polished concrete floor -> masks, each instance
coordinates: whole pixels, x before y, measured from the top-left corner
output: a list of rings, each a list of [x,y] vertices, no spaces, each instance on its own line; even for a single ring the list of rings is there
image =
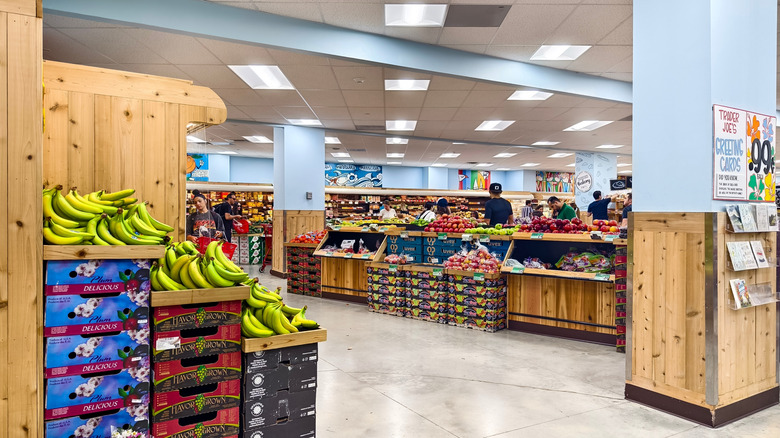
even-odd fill
[[[509,331],[488,333],[368,312],[363,305],[284,293],[285,301],[295,306],[309,305],[307,315],[328,329],[328,340],[320,345],[317,405],[318,438],[378,437],[460,437],[464,438],[569,437],[627,438],[642,437],[780,437],[780,405],[765,410],[750,417],[715,430],[624,400],[625,356],[609,347]],[[270,287],[284,286],[286,281],[262,274],[260,281]]]

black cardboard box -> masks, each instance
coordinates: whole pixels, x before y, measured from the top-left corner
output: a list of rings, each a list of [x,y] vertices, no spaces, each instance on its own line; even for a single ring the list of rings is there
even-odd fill
[[[244,373],[243,392],[243,396],[245,400],[252,400],[270,396],[279,391],[288,389],[291,393],[316,389],[317,381],[317,363],[313,361],[293,365],[281,364],[276,368]]]
[[[253,430],[243,430],[243,438],[314,438],[316,435],[316,416],[308,416],[283,422]]]
[[[261,370],[276,368],[280,364],[294,365],[306,362],[317,362],[318,358],[318,343],[309,344],[278,349],[261,351],[252,353],[247,353],[243,355],[243,369],[248,373],[252,373]]]
[[[276,424],[285,421],[293,421],[297,419],[316,415],[316,390],[297,392],[290,392],[285,390],[277,392],[265,398],[245,401],[242,407],[242,427],[245,431],[252,430]]]

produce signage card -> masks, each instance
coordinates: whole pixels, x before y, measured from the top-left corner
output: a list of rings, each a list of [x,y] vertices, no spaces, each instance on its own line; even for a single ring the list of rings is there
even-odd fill
[[[88,418],[75,417],[45,422],[45,438],[78,437],[101,438],[112,438],[113,431],[131,431],[138,432],[145,436],[149,433],[148,405],[136,405],[120,409],[118,412],[96,417]]]
[[[713,143],[713,200],[736,200],[766,202],[775,202],[775,148],[774,131],[776,124],[776,117],[718,105],[713,105],[714,134]]]
[[[97,336],[93,337],[73,336],[54,337],[46,338],[45,353],[45,378],[74,375],[111,372],[132,367],[137,367],[149,362],[149,327],[144,325],[132,330],[125,331],[113,336]]]
[[[148,321],[148,293],[122,293],[99,297],[95,295],[52,295],[46,296],[44,331],[44,336],[62,336],[116,332],[133,328]]]
[[[150,260],[144,259],[142,260],[82,260],[48,261],[46,267],[46,278],[45,295],[61,295],[76,294],[80,295],[95,294],[113,294],[125,291],[131,300],[147,302],[151,288],[149,280]]]
[[[46,383],[45,410],[45,420],[84,415],[139,405],[149,405],[149,368],[129,368],[117,374],[97,377],[77,376],[71,376],[48,379]]]
[[[767,258],[761,241],[751,241],[750,244],[752,248],[757,264],[759,268],[766,268],[771,267]]]

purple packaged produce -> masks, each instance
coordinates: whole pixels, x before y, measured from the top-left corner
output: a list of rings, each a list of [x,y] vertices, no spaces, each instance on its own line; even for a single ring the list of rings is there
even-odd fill
[[[87,337],[79,335],[73,336],[51,337],[46,339],[45,352],[45,377],[49,378],[85,374],[109,372],[137,366],[138,363],[149,356],[149,341],[150,333],[148,325],[143,325],[134,330],[123,331],[112,336],[101,336]]]
[[[134,325],[146,324],[149,316],[148,302],[149,292],[140,291],[136,293],[121,292],[108,296],[80,295],[51,295],[46,297],[44,328],[44,336],[64,336],[113,332],[132,329]]]
[[[112,431],[131,431],[138,432],[144,437],[148,437],[149,425],[147,405],[136,405],[120,409],[116,412],[100,416],[92,416],[74,417],[45,422],[45,438],[61,438],[65,437],[84,438],[112,438]]]
[[[46,267],[46,278],[45,295],[65,295],[76,294],[80,295],[95,294],[110,294],[126,291],[132,300],[136,300],[138,293],[147,295],[151,289],[149,278],[150,259],[136,260],[78,260],[48,261]]]

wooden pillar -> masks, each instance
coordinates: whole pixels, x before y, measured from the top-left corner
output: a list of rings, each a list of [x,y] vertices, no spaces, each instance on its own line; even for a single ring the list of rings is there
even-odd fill
[[[0,209],[0,436],[12,438],[42,436],[43,414],[42,373],[37,372],[42,366],[42,301],[42,212],[41,201],[42,147],[42,91],[41,87],[42,35],[41,2],[33,0],[1,0],[0,5],[0,202],[4,203]]]
[[[718,426],[777,403],[780,398],[777,377],[777,307],[775,303],[734,310],[728,304],[731,293],[729,279],[744,278],[748,285],[769,283],[772,291],[776,290],[776,269],[763,269],[735,272],[727,268],[726,241],[761,240],[767,254],[777,254],[776,232],[732,234],[725,231],[726,213],[631,213],[629,238],[628,331],[626,397],[709,426]]]
[[[280,210],[274,209],[273,213],[272,266],[271,274],[282,277],[286,276],[286,252],[284,244],[294,237],[305,232],[323,230],[325,222],[325,214],[324,210]]]

